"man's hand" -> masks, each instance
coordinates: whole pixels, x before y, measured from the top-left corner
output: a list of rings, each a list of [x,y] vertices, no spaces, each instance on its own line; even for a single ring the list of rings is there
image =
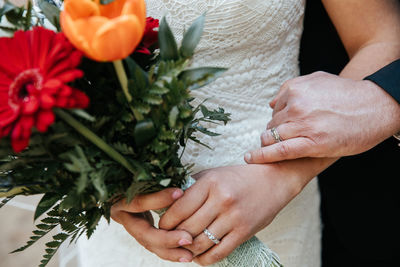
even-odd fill
[[[295,78],[284,83],[277,95],[269,105],[274,109],[272,119],[269,123],[266,131],[261,136],[261,143],[263,147],[259,149],[246,154],[245,159],[247,163],[265,163],[305,157],[338,157],[357,154],[368,150],[399,131],[400,127],[400,105],[381,88],[372,82],[367,80],[357,81],[322,72],[317,72],[312,74]],[[272,137],[271,130],[274,126],[283,141],[278,142]]]
[[[183,195],[183,191],[176,188],[169,188],[162,191],[152,194],[137,196],[129,203],[124,199],[112,206],[111,213],[112,219],[124,226],[128,233],[132,235],[137,241],[147,249],[157,255],[161,258],[166,260],[180,262],[191,262],[193,257],[191,252],[181,247],[192,243],[192,236],[187,232],[180,230],[175,230],[169,231],[158,229],[153,226],[153,218],[148,210],[156,210],[168,207]]]

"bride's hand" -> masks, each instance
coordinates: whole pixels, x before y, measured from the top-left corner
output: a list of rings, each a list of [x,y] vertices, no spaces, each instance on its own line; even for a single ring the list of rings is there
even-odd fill
[[[192,236],[187,232],[180,230],[169,231],[158,229],[153,226],[153,218],[148,210],[156,210],[168,207],[175,201],[180,198],[183,194],[182,190],[175,188],[169,188],[156,193],[138,196],[133,199],[129,204],[124,199],[115,204],[111,209],[111,218],[124,226],[128,233],[134,237],[140,244],[163,259],[171,261],[190,262],[193,257],[191,252],[181,247],[183,245],[191,244],[192,240]]]
[[[248,165],[224,167],[207,170],[193,176],[198,181],[185,192],[184,196],[175,202],[162,217],[159,224],[161,229],[171,230],[176,228],[189,232],[194,238],[193,244],[184,247],[192,251],[195,257],[194,261],[202,265],[209,265],[219,261],[228,255],[238,246],[269,224],[280,210],[295,196],[299,193],[306,182],[300,183],[298,178],[300,173],[279,164],[269,165]],[[206,228],[222,241],[216,246],[202,231]]]

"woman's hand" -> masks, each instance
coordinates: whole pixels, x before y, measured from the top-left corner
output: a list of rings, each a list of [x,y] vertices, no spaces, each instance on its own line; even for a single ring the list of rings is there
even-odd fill
[[[153,219],[150,210],[156,210],[169,207],[175,201],[183,196],[183,190],[175,188],[169,188],[156,193],[138,196],[129,203],[124,199],[115,204],[111,209],[111,218],[124,226],[128,233],[134,237],[141,245],[161,258],[166,260],[180,262],[188,262],[192,261],[193,257],[191,252],[181,247],[192,243],[192,236],[187,232],[180,230],[169,231],[158,229],[153,226]]]
[[[184,196],[177,200],[162,217],[159,224],[160,228],[168,230],[175,229],[185,230],[191,234],[194,238],[193,244],[183,246],[194,253],[194,261],[202,265],[209,265],[219,261],[228,255],[238,246],[268,225],[285,205],[296,196],[310,179],[300,179],[302,172],[300,167],[295,161],[268,165],[246,165],[216,168],[201,172],[195,175],[197,182],[185,192]],[[222,241],[216,246],[203,232],[205,228]]]

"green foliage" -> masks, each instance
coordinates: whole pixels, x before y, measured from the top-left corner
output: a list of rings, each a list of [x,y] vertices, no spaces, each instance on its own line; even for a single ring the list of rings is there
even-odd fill
[[[184,35],[182,40],[182,44],[180,48],[180,54],[184,57],[189,57],[193,56],[195,48],[196,48],[201,38],[203,31],[205,19],[205,14],[203,14],[203,15],[196,19]]]
[[[28,30],[35,26],[44,26],[44,21],[42,18],[43,15],[60,31],[59,22],[59,15],[60,11],[59,8],[43,0],[38,0],[38,4],[42,11],[44,15],[38,13],[33,9],[31,0],[27,2],[27,7],[21,6],[16,6],[8,1],[5,2],[2,8],[0,8],[0,21],[4,15],[8,22],[12,24],[12,26],[0,26],[0,28],[8,32],[12,33],[18,30]]]
[[[165,18],[166,17],[163,17],[160,23],[159,28],[159,32],[158,36],[159,40],[160,52],[161,58],[164,60],[177,60],[179,57],[178,50],[175,38]]]
[[[162,20],[159,33],[160,57],[148,64],[149,68],[145,70],[129,57],[123,61],[128,81],[128,92],[132,97],[132,101],[127,101],[126,96],[120,89],[120,84],[112,64],[95,62],[84,58],[80,67],[85,73],[84,78],[75,81],[72,86],[83,91],[89,96],[91,104],[87,110],[67,110],[53,109],[58,118],[46,133],[33,132],[28,148],[18,154],[12,152],[7,138],[0,139],[0,196],[44,194],[38,205],[34,216],[35,220],[41,219],[27,244],[13,252],[23,251],[59,225],[62,232],[54,236],[52,241],[48,242],[40,266],[45,266],[56,252],[60,245],[67,240],[74,242],[83,234],[90,238],[102,216],[110,221],[110,209],[113,204],[124,198],[129,202],[137,195],[159,191],[167,187],[180,187],[190,171],[191,165],[183,165],[181,161],[181,152],[189,140],[207,146],[201,142],[201,135],[215,136],[219,134],[207,128],[211,123],[227,124],[230,115],[221,108],[213,110],[208,109],[204,102],[194,107],[191,90],[208,84],[221,75],[226,69],[207,67],[191,69],[189,67],[194,50],[199,41],[204,22],[202,15],[186,33],[182,45],[179,49],[166,20]],[[0,207],[7,202],[8,198],[1,202]]]

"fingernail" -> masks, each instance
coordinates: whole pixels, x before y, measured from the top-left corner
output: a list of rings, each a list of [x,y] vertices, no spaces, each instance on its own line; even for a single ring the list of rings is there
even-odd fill
[[[177,243],[181,246],[188,245],[192,244],[192,242],[186,239],[182,239]]]
[[[251,154],[250,153],[246,153],[245,156],[244,155],[246,161],[249,162],[251,161]]]
[[[189,262],[191,261],[185,258],[181,258],[180,257],[179,262]]]
[[[183,194],[184,193],[180,190],[175,190],[172,195],[172,198],[175,199],[176,199],[180,198]]]

